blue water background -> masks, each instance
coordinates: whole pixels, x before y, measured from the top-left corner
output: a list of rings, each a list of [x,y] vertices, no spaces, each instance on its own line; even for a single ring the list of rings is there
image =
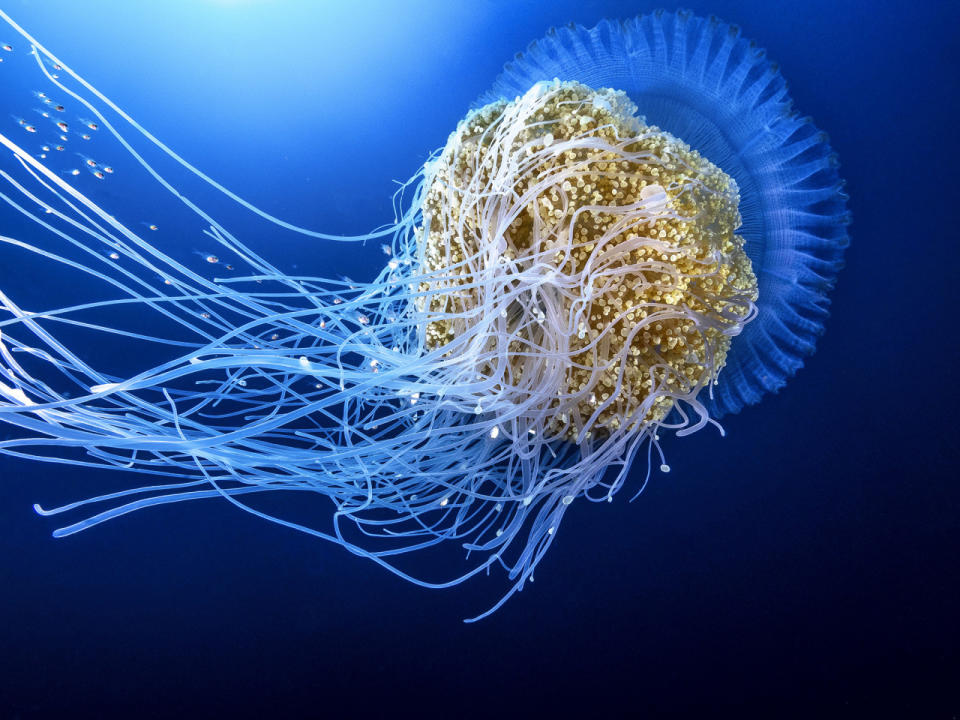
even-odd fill
[[[784,391],[725,421],[726,439],[709,430],[664,444],[672,467],[631,504],[623,492],[612,505],[575,504],[530,587],[482,624],[464,625],[459,621],[487,607],[504,587],[498,575],[443,592],[418,589],[331,545],[270,525],[214,500],[152,509],[60,541],[49,537],[55,523],[32,513],[32,502],[54,505],[102,491],[97,471],[0,459],[0,716],[274,716],[352,712],[351,716],[534,717],[558,710],[610,717],[628,709],[635,716],[753,714],[944,718],[960,712],[958,646],[957,330],[958,88],[960,3],[716,1],[685,5],[737,23],[781,64],[798,108],[831,135],[851,197],[853,240],[818,351]],[[657,7],[646,2],[304,2],[2,0],[0,7],[166,143],[249,201],[287,220],[333,233],[359,233],[392,219],[390,196],[449,132],[510,58],[552,25],[631,16]],[[383,259],[376,244],[362,248],[244,233],[244,211],[202,191],[193,198],[287,272],[367,274]],[[157,188],[131,169],[99,186],[77,179],[106,205],[163,225],[166,241],[205,252],[195,224],[178,228],[179,216],[152,217]],[[9,133],[9,113],[23,112],[21,78],[0,72],[0,122]],[[25,283],[23,268],[1,267],[0,282]],[[0,207],[0,233],[21,225]],[[57,290],[55,274],[28,279]],[[106,346],[88,349],[95,357],[110,356]]]

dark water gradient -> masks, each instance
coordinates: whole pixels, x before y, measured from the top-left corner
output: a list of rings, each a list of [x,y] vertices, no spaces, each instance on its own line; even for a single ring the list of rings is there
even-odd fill
[[[959,6],[955,3],[835,2],[774,3],[729,0],[686,4],[739,24],[780,62],[798,107],[830,132],[851,197],[853,241],[818,352],[783,392],[725,421],[727,439],[708,432],[666,443],[672,470],[634,503],[574,507],[531,587],[479,626],[459,621],[494,598],[501,585],[483,580],[440,594],[409,585],[338,549],[269,525],[216,502],[160,508],[57,542],[30,504],[52,504],[101,491],[98,472],[0,460],[0,717],[183,717],[216,713],[221,716],[494,717],[588,714],[597,717],[699,715],[950,718],[959,714],[957,441],[956,224]],[[389,218],[391,180],[405,178],[446,135],[507,59],[554,24],[636,14],[656,7],[642,2],[384,3],[3,0],[2,8],[175,149],[255,203],[290,220],[335,232],[359,232]],[[306,243],[244,237],[284,268],[362,274],[377,252],[318,251]],[[133,207],[155,190],[127,183],[111,191]],[[0,112],[7,128],[15,81],[0,73]],[[211,199],[226,224],[241,213]],[[0,208],[0,232],[17,224]],[[54,289],[57,277],[37,277]]]

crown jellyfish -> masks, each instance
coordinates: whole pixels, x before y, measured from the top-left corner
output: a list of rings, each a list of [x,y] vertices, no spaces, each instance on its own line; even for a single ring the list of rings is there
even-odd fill
[[[63,537],[136,510],[195,499],[222,498],[254,515],[334,543],[424,587],[448,587],[497,567],[508,579],[490,614],[529,581],[574,501],[610,502],[629,481],[632,461],[645,455],[634,490],[641,491],[654,470],[671,472],[658,441],[666,430],[685,436],[781,387],[814,348],[846,245],[849,217],[835,157],[824,134],[793,111],[781,73],[734,26],[682,12],[656,13],[628,21],[556,29],[517,57],[397,196],[402,216],[391,227],[345,239],[294,226],[257,209],[198,171],[85,82],[71,90],[39,64],[48,80],[83,104],[104,130],[128,145],[102,113],[108,109],[126,121],[134,134],[274,228],[328,241],[381,241],[385,263],[370,281],[285,275],[179,192],[138,154],[130,156],[207,225],[206,236],[245,260],[247,278],[206,278],[155,247],[4,136],[0,140],[36,179],[71,197],[71,204],[40,205],[70,222],[69,241],[103,259],[101,244],[123,251],[124,263],[59,264],[109,284],[117,297],[68,308],[25,311],[0,289],[0,419],[28,431],[0,442],[0,452],[56,462],[79,462],[162,478],[37,512],[44,516],[81,515],[53,533]],[[58,322],[132,303],[182,329],[190,341],[88,322],[74,324],[144,345],[138,372],[119,376],[97,369],[57,339]],[[325,497],[333,511],[307,525],[258,508],[258,494],[284,491]],[[461,572],[445,579],[414,575],[405,559],[451,548],[466,551]],[[80,79],[0,11],[1,17],[69,78]],[[18,239],[16,246],[62,262],[51,250]],[[13,190],[35,199],[20,182],[3,173]],[[47,231],[63,231],[17,205]]]

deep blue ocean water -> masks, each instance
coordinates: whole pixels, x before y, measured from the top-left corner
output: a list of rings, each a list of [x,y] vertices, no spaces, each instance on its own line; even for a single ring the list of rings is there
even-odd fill
[[[798,108],[829,133],[850,192],[852,242],[818,351],[783,391],[724,421],[725,439],[710,430],[665,443],[673,472],[656,478],[636,502],[574,506],[531,586],[479,625],[460,623],[498,598],[503,578],[479,579],[448,591],[425,591],[337,548],[250,517],[219,501],[152,508],[63,540],[50,538],[56,521],[35,515],[31,504],[55,505],[104,490],[98,471],[0,459],[0,718],[258,716],[406,717],[685,716],[956,717],[960,712],[957,438],[957,191],[960,3],[714,1],[685,5],[738,24],[780,63]],[[172,148],[254,204],[295,223],[334,233],[359,233],[392,219],[390,195],[445,137],[513,55],[554,25],[636,15],[659,5],[641,2],[351,2],[188,0],[0,0],[1,8]],[[184,255],[210,249],[176,213],[156,204],[157,189],[116,155],[117,174],[103,183],[80,175],[77,187],[145,222],[157,222]],[[244,236],[242,223],[231,228],[287,272],[363,274],[383,259],[378,249]],[[28,79],[0,64],[0,123],[5,134],[30,107]],[[67,293],[47,265],[0,266],[0,287]],[[242,211],[198,186],[196,199],[228,226]],[[0,207],[0,235],[31,231],[5,207]],[[116,362],[105,346],[88,348],[92,357]]]

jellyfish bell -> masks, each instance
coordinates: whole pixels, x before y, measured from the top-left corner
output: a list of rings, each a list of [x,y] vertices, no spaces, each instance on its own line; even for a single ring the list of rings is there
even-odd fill
[[[698,17],[687,11],[657,12],[624,21],[605,20],[591,28],[575,25],[555,29],[511,61],[480,102],[516,95],[544,76],[625,90],[647,121],[681,138],[734,179],[740,189],[742,225],[739,230],[758,282],[757,316],[731,346],[723,375],[705,404],[715,418],[738,411],[783,387],[813,351],[827,316],[829,295],[843,262],[850,216],[836,156],[827,137],[812,121],[796,112],[779,68],[756,43],[743,37],[740,28],[713,17]]]
[[[508,574],[507,590],[491,611],[526,584],[558,532],[567,509],[577,500],[609,501],[629,482],[632,462],[670,472],[658,440],[665,429],[686,435],[780,387],[812,350],[847,240],[844,196],[826,137],[793,113],[779,72],[731,26],[683,13],[650,15],[631,21],[555,30],[516,59],[398,194],[399,219],[366,235],[344,238],[294,226],[251,205],[186,162],[0,12],[0,17],[35,47],[35,70],[99,129],[97,157],[114,162],[103,142],[109,137],[202,224],[206,240],[243,259],[242,271],[220,279],[196,271],[130,229],[121,207],[105,209],[2,133],[10,170],[0,168],[6,204],[37,224],[38,235],[0,241],[109,289],[109,297],[62,307],[25,309],[0,286],[0,419],[22,431],[0,444],[3,454],[156,476],[152,482],[38,511],[42,516],[80,516],[54,533],[67,536],[133,511],[190,500],[221,498],[254,515],[335,543],[425,587],[448,587],[499,566]],[[275,230],[332,242],[382,242],[381,268],[371,280],[287,275],[230,232],[134,148],[144,143]],[[117,339],[137,346],[135,373],[93,367],[77,346],[59,339],[64,329]],[[262,493],[310,494],[331,504],[331,516],[300,523],[259,508]],[[413,576],[404,559],[445,547],[466,552],[461,571],[451,577]],[[142,327],[110,323],[111,314],[133,306]]]

